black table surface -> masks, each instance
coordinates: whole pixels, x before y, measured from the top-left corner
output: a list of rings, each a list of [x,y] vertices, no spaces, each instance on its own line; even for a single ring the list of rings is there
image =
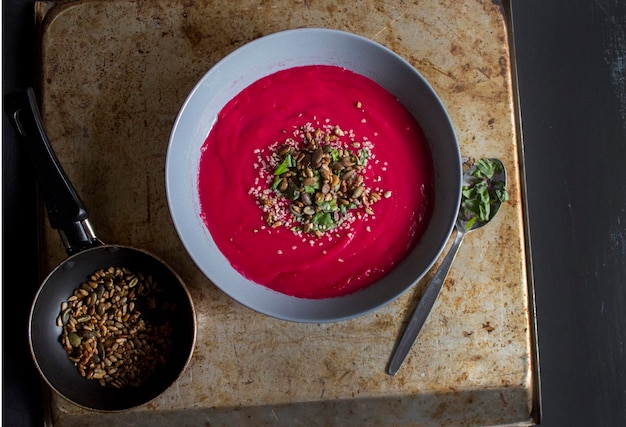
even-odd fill
[[[541,426],[626,426],[626,0],[511,0],[512,19],[525,163],[533,271],[536,299],[542,399]],[[43,425],[42,385],[30,356],[25,332],[31,303],[39,284],[38,271],[37,188],[7,119],[3,113],[2,154],[3,213],[2,282],[2,423],[8,426]],[[3,94],[15,88],[33,85],[35,68],[32,0],[3,0]]]

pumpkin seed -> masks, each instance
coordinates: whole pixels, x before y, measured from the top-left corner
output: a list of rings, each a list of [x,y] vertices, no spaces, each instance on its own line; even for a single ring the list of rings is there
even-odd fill
[[[303,185],[306,186],[312,186],[316,184],[318,180],[317,179],[317,178],[313,176],[314,177],[308,177],[303,180]]]
[[[302,193],[300,197],[304,205],[310,206],[312,204],[312,200],[311,199],[310,194],[306,193]]]
[[[361,197],[363,194],[365,189],[363,185],[362,185],[355,188],[352,193],[352,197],[353,199],[357,199]]]
[[[69,342],[72,347],[77,347],[81,345],[82,340],[76,333],[72,332],[73,333],[69,333],[68,336]]]

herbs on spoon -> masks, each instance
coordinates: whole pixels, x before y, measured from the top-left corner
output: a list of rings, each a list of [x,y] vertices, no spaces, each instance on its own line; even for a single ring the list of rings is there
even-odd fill
[[[463,185],[461,204],[459,215],[459,219],[465,221],[465,229],[468,230],[478,221],[480,223],[486,223],[494,216],[502,202],[507,201],[509,197],[505,186],[505,182],[496,178],[503,172],[502,163],[486,158],[481,158],[474,164],[472,173],[470,173]]]

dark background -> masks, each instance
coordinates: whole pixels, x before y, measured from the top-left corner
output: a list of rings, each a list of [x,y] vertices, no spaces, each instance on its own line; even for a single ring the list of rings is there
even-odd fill
[[[522,126],[537,314],[543,409],[542,426],[626,426],[626,0],[512,0],[513,32],[518,75]],[[42,425],[42,388],[28,349],[26,331],[30,306],[39,283],[37,268],[37,193],[35,183],[3,112],[2,159],[3,208],[2,287],[3,320],[2,412],[3,426]],[[33,85],[35,68],[33,20],[33,2],[25,0],[3,0],[3,94],[17,87]]]

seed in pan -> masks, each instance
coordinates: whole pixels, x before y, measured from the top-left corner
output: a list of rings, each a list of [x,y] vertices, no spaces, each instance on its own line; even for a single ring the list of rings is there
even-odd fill
[[[61,310],[56,323],[62,327],[61,341],[68,354],[68,358],[75,364],[80,375],[88,379],[97,380],[100,385],[118,388],[139,385],[156,370],[165,364],[165,356],[170,352],[171,338],[171,329],[168,323],[159,326],[151,324],[142,317],[142,313],[137,308],[138,298],[146,298],[155,289],[156,285],[151,276],[144,276],[140,273],[134,274],[123,268],[113,267],[95,272],[89,277],[89,281],[78,286],[73,293],[61,306]],[[145,306],[157,308],[157,299],[150,295],[150,302]],[[166,307],[174,307],[170,303]]]

